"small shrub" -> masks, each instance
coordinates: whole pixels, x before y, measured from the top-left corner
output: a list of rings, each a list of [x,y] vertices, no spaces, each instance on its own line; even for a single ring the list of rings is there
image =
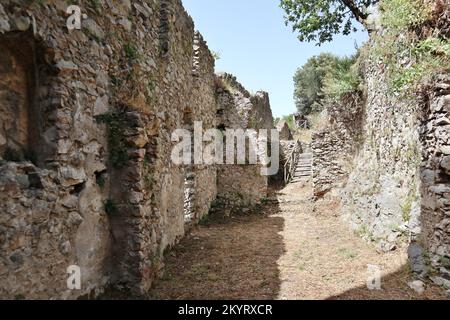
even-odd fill
[[[216,60],[220,60],[221,58],[221,53],[220,51],[216,51],[212,50],[211,53],[214,59]]]
[[[421,0],[385,0],[381,2],[382,18],[382,24],[389,29],[396,31],[402,30],[419,25],[426,21],[431,16],[431,6]]]
[[[430,1],[422,0],[384,0],[381,5],[382,11],[382,23],[386,30],[383,35],[374,37],[375,43],[375,47],[371,55],[376,61],[382,60],[386,67],[387,77],[390,91],[400,93],[404,96],[416,90],[427,78],[439,72],[444,72],[448,71],[450,63],[450,44],[448,39],[439,38],[439,31],[435,30],[434,35],[431,35],[424,39],[420,39],[419,33],[410,31],[420,31],[421,26],[425,24],[430,18],[432,14],[432,6]]]
[[[403,221],[406,222],[410,221],[411,218],[412,206],[415,201],[417,201],[418,197],[414,194],[412,193],[416,191],[414,189],[413,192],[407,196],[405,200],[404,199],[404,203],[401,207]]]
[[[105,123],[108,128],[108,137],[109,155],[109,159],[114,168],[123,168],[129,159],[128,156],[127,148],[124,136],[124,130],[125,132],[124,124],[119,113],[110,112],[96,117],[96,120],[101,123]]]
[[[357,66],[340,66],[335,70],[327,74],[324,81],[324,91],[327,96],[335,100],[338,100],[348,93],[359,91],[359,87],[362,80],[359,76],[357,72]]]
[[[92,7],[97,13],[100,13],[102,6],[100,0],[88,0],[88,5]]]
[[[441,257],[440,260],[441,265],[445,267],[446,268],[450,268],[450,258],[446,257]]]
[[[132,43],[126,43],[123,47],[125,55],[129,60],[136,60],[139,56],[139,54],[136,46]]]

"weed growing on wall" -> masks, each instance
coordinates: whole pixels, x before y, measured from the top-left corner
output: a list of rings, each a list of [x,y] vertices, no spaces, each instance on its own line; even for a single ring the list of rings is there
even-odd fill
[[[382,16],[381,21],[385,33],[375,36],[375,47],[371,56],[377,61],[384,61],[391,91],[398,93],[407,93],[414,92],[426,79],[434,74],[448,70],[450,65],[450,42],[437,29],[424,37],[421,32],[422,27],[431,18],[432,8],[432,2],[425,0],[382,0],[381,5]]]
[[[110,112],[102,115],[97,116],[96,119],[98,122],[107,124],[108,131],[109,160],[113,167],[117,168],[121,168],[125,165],[128,160],[127,148],[124,136],[124,132],[125,130],[123,121],[119,113],[114,112]]]

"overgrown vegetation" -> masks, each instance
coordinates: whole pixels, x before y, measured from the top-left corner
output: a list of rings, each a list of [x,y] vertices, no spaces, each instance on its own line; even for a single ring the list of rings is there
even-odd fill
[[[132,43],[126,43],[123,45],[123,49],[126,57],[130,60],[135,60],[139,58],[139,55],[137,47]]]
[[[448,71],[450,64],[450,43],[448,38],[437,29],[432,27],[433,2],[426,0],[382,0],[381,5],[382,16],[381,21],[385,33],[375,37],[375,46],[371,57],[385,64],[389,88],[393,92],[408,94],[417,90],[427,79],[437,73]]]
[[[127,163],[128,159],[128,155],[127,148],[125,140],[124,135],[125,130],[123,121],[120,112],[109,112],[104,114],[103,114],[96,117],[96,120],[101,123],[106,123],[108,130],[109,160],[112,166],[116,168],[122,168]]]
[[[323,53],[319,55],[311,57],[304,66],[298,69],[294,77],[294,84],[295,86],[294,97],[298,111],[302,114],[306,115],[321,112],[327,103],[340,98],[348,92],[357,91],[361,82],[358,65],[355,64],[358,58],[358,54],[348,57],[341,57],[328,53]]]

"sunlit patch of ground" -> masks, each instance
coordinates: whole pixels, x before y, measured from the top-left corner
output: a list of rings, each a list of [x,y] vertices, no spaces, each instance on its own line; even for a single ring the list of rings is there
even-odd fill
[[[271,197],[269,202],[259,214],[214,220],[207,225],[198,227],[172,251],[166,256],[166,270],[164,278],[158,281],[150,295],[156,299],[419,299],[447,299],[440,288],[430,286],[421,297],[409,288],[407,283],[411,280],[405,253],[401,250],[386,254],[379,253],[375,248],[352,233],[339,216],[339,205],[331,203],[323,204],[315,208],[310,198],[311,188],[300,184],[292,184]],[[366,283],[369,276],[367,264],[379,266],[382,272],[382,290],[368,290]]]

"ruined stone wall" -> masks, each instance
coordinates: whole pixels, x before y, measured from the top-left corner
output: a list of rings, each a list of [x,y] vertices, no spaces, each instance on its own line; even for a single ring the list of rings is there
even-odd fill
[[[292,132],[291,131],[287,122],[283,121],[282,121],[277,125],[277,129],[279,132],[279,136],[280,140],[288,141],[293,140]]]
[[[64,298],[82,295],[102,286],[109,280],[107,266],[111,242],[108,220],[103,204],[107,197],[107,190],[98,186],[96,177],[106,170],[106,136],[104,128],[96,123],[93,117],[95,102],[106,94],[109,84],[106,80],[109,59],[103,49],[83,32],[77,32],[70,35],[61,26],[65,25],[65,8],[56,5],[44,6],[31,6],[26,13],[19,1],[6,1],[0,5],[0,25],[1,41],[14,42],[16,46],[33,48],[19,53],[29,56],[24,61],[33,61],[32,75],[27,78],[34,83],[15,88],[17,95],[27,95],[28,103],[35,111],[28,121],[33,121],[37,131],[38,158],[28,157],[29,162],[21,162],[23,158],[9,157],[4,152],[0,176],[1,220],[0,287],[0,296],[4,298]],[[83,290],[75,292],[68,291],[66,269],[71,264],[79,265],[83,271]],[[3,129],[11,119],[2,117]],[[23,151],[20,145],[16,150],[19,154]],[[2,69],[9,62],[2,60]]]
[[[349,94],[338,103],[334,103],[328,107],[327,112],[328,123],[327,127],[317,132],[313,132],[311,147],[313,155],[313,184],[314,196],[318,198],[322,197],[334,188],[342,187],[346,181],[352,169],[352,160],[358,149],[361,143],[361,138],[363,122],[363,102],[359,94]]]
[[[193,68],[194,83],[191,106],[193,110],[192,119],[197,122],[201,122],[202,130],[215,129],[217,126],[217,111],[216,92],[214,66],[214,59],[203,38],[200,33],[196,33],[194,47],[194,70]],[[217,193],[217,169],[215,165],[207,164],[197,164],[193,166],[195,197],[193,203],[194,212],[196,213],[194,217],[191,217],[191,221],[197,222],[209,213],[212,202],[216,199]],[[203,148],[209,143],[204,142]]]
[[[19,134],[15,136],[39,137],[37,159],[25,155],[27,139],[19,139],[17,145],[8,142],[13,135],[10,116],[0,116],[2,127],[0,134],[0,205],[1,210],[0,227],[1,250],[0,257],[0,298],[73,298],[101,292],[107,284],[141,294],[146,291],[163,266],[162,256],[166,248],[175,244],[185,234],[184,199],[186,169],[173,164],[170,157],[173,146],[170,135],[176,128],[184,128],[184,110],[191,108],[197,120],[213,126],[216,115],[214,88],[213,58],[198,34],[194,44],[194,24],[178,0],[120,2],[101,1],[97,4],[80,0],[82,11],[87,14],[82,29],[69,32],[65,29],[67,4],[62,0],[41,4],[35,3],[25,7],[19,0],[2,2],[0,6],[0,41],[5,47],[19,36],[30,42],[28,51],[22,50],[18,53],[31,55],[28,60],[4,54],[0,57],[0,69],[11,74],[10,83],[4,77],[0,85],[0,101],[12,100],[6,94],[15,93],[22,109],[32,108],[34,127],[30,127],[26,116],[12,119],[22,123],[19,127],[24,132],[39,131],[37,135]],[[212,168],[197,168],[195,178],[196,207],[198,220],[208,208],[215,195],[215,176]],[[82,274],[82,290],[68,291],[66,269],[70,265],[80,265]],[[34,62],[32,75],[7,71],[9,59]],[[14,157],[4,154],[5,145],[20,149]]]
[[[363,105],[346,103],[329,118],[335,120],[326,129],[313,135],[314,167],[314,191],[317,197],[333,189],[334,194],[341,198],[343,216],[355,232],[367,240],[373,242],[384,252],[408,245],[413,270],[424,275],[427,257],[440,276],[434,278],[435,282],[442,285],[450,285],[449,259],[450,253],[448,206],[449,184],[448,153],[450,121],[448,117],[450,85],[448,75],[436,75],[417,93],[392,94],[389,90],[385,64],[365,56],[364,70],[367,93]],[[369,40],[368,49],[374,49],[375,44]]]
[[[448,203],[449,185],[447,157],[448,135],[450,122],[448,118],[449,94],[449,81],[447,76],[436,76],[424,91],[424,99],[401,100],[388,94],[382,76],[382,70],[373,66],[368,79],[369,93],[364,131],[365,141],[363,147],[354,160],[355,166],[351,173],[347,183],[341,193],[343,212],[355,231],[366,239],[374,242],[385,252],[410,243],[409,253],[413,263],[413,271],[424,274],[423,266],[429,256],[431,264],[442,276],[433,278],[439,285],[448,285],[449,268],[448,263],[450,242],[448,236],[449,225],[448,212]]]
[[[424,109],[424,114],[420,131],[423,161],[420,170],[421,217],[420,218],[422,233],[415,241],[422,246],[423,254],[429,256],[431,264],[442,277],[436,277],[432,279],[440,285],[450,286],[450,232],[450,139],[450,76],[437,76],[435,84],[430,89]]]
[[[221,74],[218,78],[219,84],[217,102],[218,100],[218,127],[222,129],[274,129],[273,120],[268,94],[264,92],[259,92],[252,96],[231,74]],[[218,201],[225,207],[233,212],[248,211],[249,207],[253,206],[261,201],[262,199],[267,197],[268,185],[268,177],[261,175],[261,165],[224,165],[219,167],[217,175]]]
[[[368,240],[373,241],[383,250],[388,251],[394,249],[409,239],[411,233],[420,233],[418,226],[418,220],[420,216],[420,199],[419,195],[420,177],[419,168],[421,160],[420,153],[419,128],[421,113],[421,104],[417,101],[397,97],[389,93],[383,65],[373,62],[367,64],[366,75],[368,97],[365,105],[363,135],[364,143],[354,159],[354,166],[342,194],[343,211],[353,228],[359,234]]]

